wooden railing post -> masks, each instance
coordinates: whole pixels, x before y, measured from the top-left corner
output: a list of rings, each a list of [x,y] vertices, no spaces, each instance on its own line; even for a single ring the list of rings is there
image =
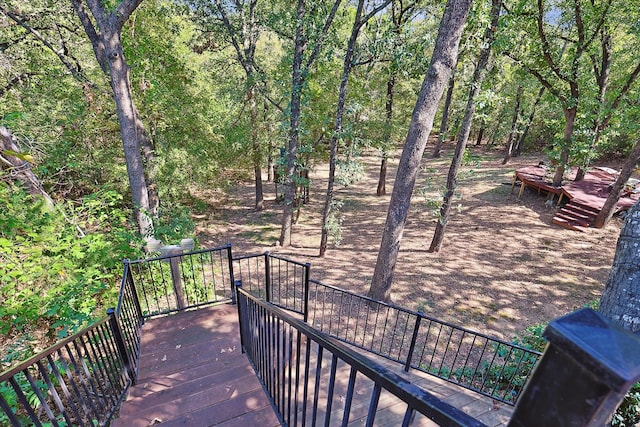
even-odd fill
[[[109,318],[109,323],[118,352],[122,360],[124,368],[125,368],[130,379],[134,386],[136,382],[136,376],[135,371],[129,357],[124,340],[122,332],[117,317],[116,317],[114,308],[110,308],[106,311]]]
[[[171,257],[165,260],[169,262],[173,286],[176,299],[177,309],[180,310],[184,309],[185,305],[180,269],[179,263],[181,259],[180,255],[182,254],[182,249],[179,245],[163,246],[161,250],[162,255],[169,256]]]
[[[543,334],[549,341],[547,349],[520,397],[508,427],[526,427],[605,426],[631,386],[640,379],[640,337],[621,328],[591,309],[583,309],[551,322]]]

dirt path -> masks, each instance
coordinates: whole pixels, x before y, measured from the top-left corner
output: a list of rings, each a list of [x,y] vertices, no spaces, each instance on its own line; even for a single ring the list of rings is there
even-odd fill
[[[526,155],[502,167],[499,152],[472,148],[459,188],[459,207],[450,220],[442,251],[436,254],[427,253],[436,221],[430,201],[439,199],[449,165],[452,147],[448,145],[441,159],[424,158],[422,172],[417,184],[394,278],[392,298],[396,303],[469,328],[508,339],[531,324],[548,321],[599,298],[610,269],[621,224],[621,219],[614,219],[605,229],[592,229],[585,233],[566,230],[550,224],[556,208],[545,203],[546,198],[528,190],[517,201],[517,190],[510,194],[513,169],[545,160],[543,155]],[[375,196],[379,159],[373,154],[363,157],[365,172],[361,180],[348,188],[337,188],[336,197],[343,203],[342,242],[338,248],[332,245],[324,258],[318,258],[322,204],[326,190],[327,165],[316,165],[311,176],[311,202],[303,208],[298,224],[294,226],[292,248],[275,247],[279,235],[282,206],[276,203],[273,184],[266,184],[266,209],[259,213],[252,211],[254,192],[251,182],[237,185],[225,200],[218,200],[210,214],[199,217],[197,231],[201,245],[208,247],[232,242],[235,254],[259,253],[268,250],[312,265],[312,278],[361,293],[366,293],[373,273],[389,199]],[[387,192],[391,193],[397,160],[390,166]]]

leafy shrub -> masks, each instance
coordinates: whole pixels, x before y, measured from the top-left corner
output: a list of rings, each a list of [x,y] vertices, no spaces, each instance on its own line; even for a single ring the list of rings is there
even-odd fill
[[[614,427],[631,427],[636,425],[640,420],[640,383],[636,383],[627,394],[613,416],[611,424]]]
[[[121,260],[126,257],[137,258],[142,243],[131,230],[128,215],[122,208],[122,196],[114,191],[104,190],[86,197],[76,204],[59,205],[55,208],[49,208],[14,186],[0,181],[0,300],[4,301],[0,308],[0,332],[9,340],[8,349],[18,352],[20,358],[27,356],[32,349],[42,338],[51,341],[74,332],[94,319],[104,315],[104,308],[115,304],[118,280],[122,270]],[[27,337],[35,331],[44,332],[46,337],[18,342],[18,337]],[[10,363],[13,357],[9,355],[3,358],[3,363]]]

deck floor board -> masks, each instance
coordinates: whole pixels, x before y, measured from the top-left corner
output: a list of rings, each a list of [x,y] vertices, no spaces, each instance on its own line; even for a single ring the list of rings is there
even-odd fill
[[[237,306],[224,304],[148,320],[142,328],[141,359],[137,384],[131,388],[117,418],[111,423],[115,427],[143,427],[159,424],[170,426],[253,426],[268,427],[281,425],[268,397],[247,358],[240,350]],[[512,412],[512,408],[429,375],[413,371],[412,375],[403,372],[400,365],[367,353],[372,358],[433,394],[493,427],[506,424]],[[396,425],[400,416],[394,408],[402,406],[395,397],[387,396],[382,399],[375,426]],[[331,425],[340,423],[348,371],[348,366],[340,366],[335,393],[338,397],[332,409]],[[355,404],[348,425],[361,425],[368,409],[368,405]],[[431,421],[417,414],[414,426],[433,426]],[[363,393],[372,386],[358,380],[356,389],[357,393]],[[320,393],[319,414],[325,410],[326,391]],[[312,358],[309,363],[315,368],[316,360]],[[309,387],[314,387],[311,379]]]

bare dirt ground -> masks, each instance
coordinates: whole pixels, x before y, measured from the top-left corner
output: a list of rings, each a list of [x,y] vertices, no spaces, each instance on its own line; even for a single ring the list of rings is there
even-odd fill
[[[521,199],[517,199],[518,187],[511,193],[513,170],[547,159],[541,154],[522,155],[503,167],[500,152],[486,148],[471,147],[459,184],[458,208],[451,216],[441,253],[428,253],[436,222],[431,201],[439,200],[445,183],[453,146],[449,143],[440,159],[430,159],[432,146],[427,147],[421,173],[417,183],[395,273],[391,297],[395,303],[453,323],[508,340],[528,326],[550,320],[599,299],[610,269],[622,220],[616,217],[605,229],[591,229],[585,233],[567,230],[551,224],[557,206],[545,204],[546,197],[526,189]],[[397,164],[398,150],[389,167],[386,197],[375,196],[380,158],[373,152],[363,155],[364,175],[352,186],[338,188],[335,195],[342,203],[342,241],[339,246],[331,245],[325,257],[318,258],[322,210],[328,172],[327,164],[316,164],[311,174],[310,203],[303,207],[298,223],[293,227],[293,247],[282,248],[275,246],[280,230],[282,205],[276,203],[273,183],[265,184],[265,211],[253,211],[254,191],[252,182],[240,183],[224,198],[217,198],[208,214],[197,216],[197,235],[202,246],[211,247],[231,242],[235,256],[269,251],[303,262],[310,262],[313,279],[361,293],[366,293],[372,277]]]

